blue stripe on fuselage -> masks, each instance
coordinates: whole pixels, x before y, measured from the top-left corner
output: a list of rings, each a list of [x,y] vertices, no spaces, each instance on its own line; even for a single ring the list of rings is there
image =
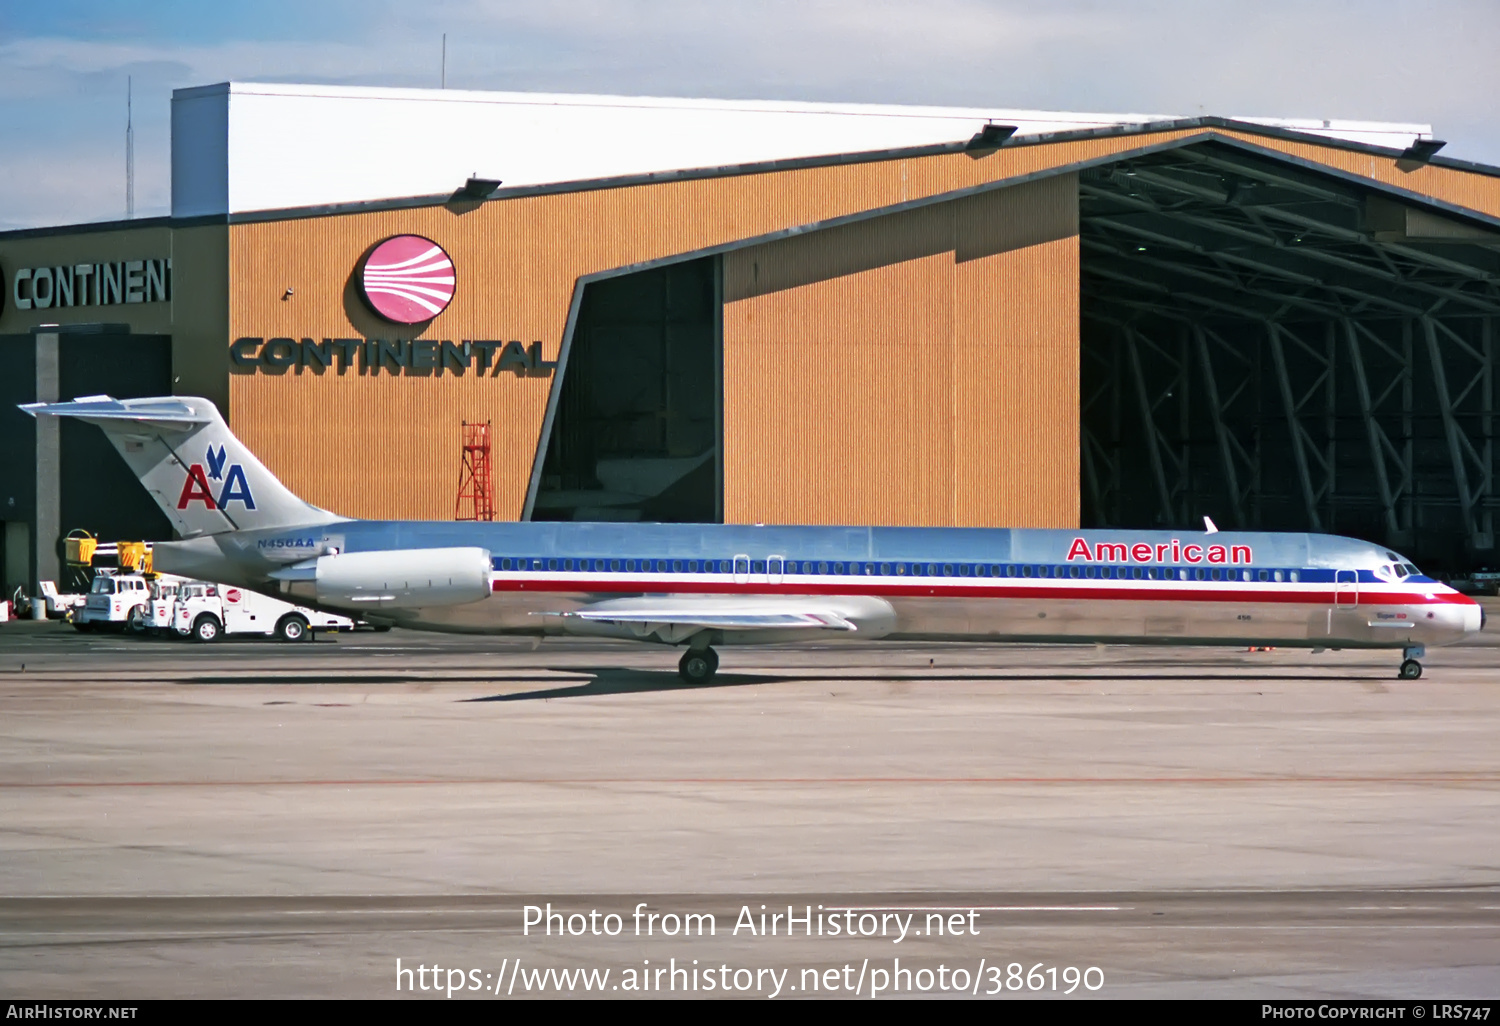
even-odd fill
[[[1334,567],[1358,569],[1360,583],[1385,583],[1371,571],[1386,561],[1384,550],[1365,542],[1336,536],[1298,533],[1226,532],[1221,533],[1101,530],[781,526],[642,524],[638,523],[347,521],[313,529],[321,535],[338,538],[344,552],[476,545],[501,558],[673,559],[731,560],[740,555],[761,561],[773,555],[794,561],[922,563],[965,565],[1093,566],[1212,568],[1210,563],[1067,561],[1072,542],[1083,537],[1089,544],[1168,545],[1174,540],[1197,545],[1250,546],[1254,556],[1249,564],[1216,564],[1222,569],[1297,569],[1307,583],[1334,580]],[[1406,578],[1413,583],[1431,583],[1425,578]]]

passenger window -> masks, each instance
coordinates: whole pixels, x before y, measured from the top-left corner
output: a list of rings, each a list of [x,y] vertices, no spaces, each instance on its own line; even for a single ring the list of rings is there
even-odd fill
[[[1033,568],[1028,565],[1020,567],[1021,576],[1025,578],[1029,578],[1033,576]]]
[[[1242,573],[1242,579],[1247,582],[1252,580],[1252,576],[1251,571],[1245,569]]]
[[[896,575],[905,575],[907,572],[907,567],[905,563],[897,563],[895,569]]]
[[[1269,572],[1266,570],[1259,570],[1257,576],[1260,581],[1264,582],[1269,580]]]
[[[610,562],[610,567],[611,571],[618,572],[621,568],[621,561],[617,559],[612,559]]]
[[[1295,570],[1291,570],[1289,574],[1289,578],[1291,582],[1298,582],[1300,578],[1299,572]]]
[[[1081,576],[1081,568],[1075,565],[1069,568],[1071,578],[1077,578]]]
[[[761,574],[766,573],[766,562],[758,560],[752,562],[752,573]]]
[[[944,564],[943,569],[943,576],[954,576],[954,564]]]
[[[1283,572],[1280,570],[1276,570],[1273,575],[1276,582],[1281,582],[1283,579]]]
[[[1005,575],[1008,577],[1013,577],[1017,576],[1017,568],[1014,564],[1005,566]]]
[[[1045,578],[1051,576],[1051,567],[1049,566],[1043,565],[1038,567],[1038,576]]]
[[[880,574],[887,576],[891,574],[891,564],[887,563],[880,564]]]

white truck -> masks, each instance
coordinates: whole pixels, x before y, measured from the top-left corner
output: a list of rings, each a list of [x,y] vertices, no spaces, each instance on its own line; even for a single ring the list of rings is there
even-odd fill
[[[143,632],[149,599],[148,583],[141,574],[99,573],[93,580],[83,605],[73,609],[72,622],[77,630],[84,632],[96,630],[121,630],[127,627]]]
[[[209,583],[187,582],[178,588],[173,615],[173,626],[178,634],[204,643],[216,641],[225,634],[256,634],[291,641],[309,639],[315,631],[352,631],[356,625],[351,619],[298,606],[240,587]]]
[[[155,635],[166,635],[172,630],[175,622],[175,606],[180,589],[189,586],[205,587],[201,583],[168,574],[153,574],[148,577],[148,590],[149,600],[147,605],[144,626],[145,632]]]

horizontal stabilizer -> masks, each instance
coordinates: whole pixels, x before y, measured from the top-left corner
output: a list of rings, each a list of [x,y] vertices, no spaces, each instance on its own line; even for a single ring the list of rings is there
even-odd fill
[[[212,415],[185,402],[172,398],[159,398],[120,401],[108,396],[90,396],[67,402],[23,404],[20,409],[34,416],[40,414],[71,417],[98,424],[130,422],[161,429],[186,431],[212,422]]]

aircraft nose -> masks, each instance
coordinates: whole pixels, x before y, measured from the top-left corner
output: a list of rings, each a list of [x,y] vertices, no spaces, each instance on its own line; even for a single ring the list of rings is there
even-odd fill
[[[1462,608],[1462,629],[1464,633],[1475,633],[1483,630],[1487,621],[1486,613],[1482,605],[1476,602]]]

